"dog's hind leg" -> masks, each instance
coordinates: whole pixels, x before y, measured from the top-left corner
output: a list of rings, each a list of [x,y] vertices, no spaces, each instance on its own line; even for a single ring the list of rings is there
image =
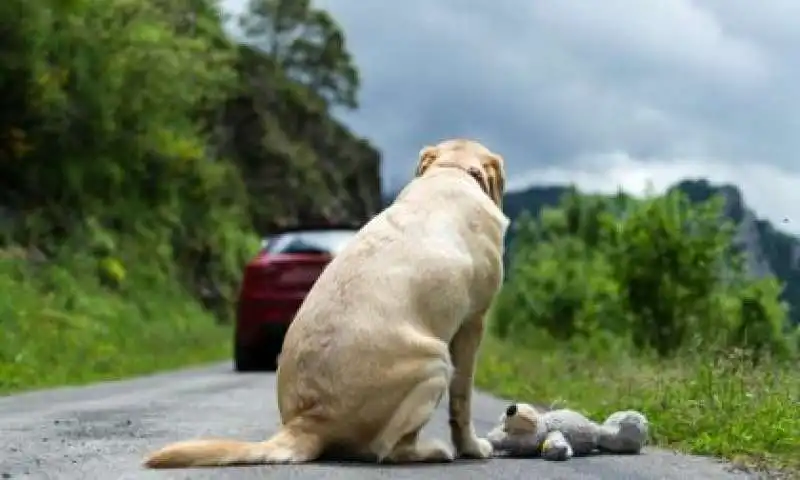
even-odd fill
[[[452,449],[442,441],[434,440],[419,440],[418,435],[421,429],[427,424],[441,400],[449,385],[449,375],[445,372],[440,372],[415,385],[402,401],[380,433],[370,445],[370,450],[377,456],[378,460],[395,463],[417,462],[452,461],[454,457]]]
[[[443,441],[438,439],[419,439],[419,431],[407,435],[400,440],[385,461],[389,463],[434,462],[451,462],[454,458],[454,453],[451,447]]]

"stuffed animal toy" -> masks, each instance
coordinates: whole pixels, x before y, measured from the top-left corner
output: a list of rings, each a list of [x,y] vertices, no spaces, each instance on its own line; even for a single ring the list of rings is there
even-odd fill
[[[500,419],[500,424],[487,435],[495,451],[515,456],[540,456],[549,460],[566,460],[574,456],[586,455],[596,451],[620,454],[638,454],[647,442],[649,422],[642,413],[630,410],[616,412],[609,416],[603,424],[597,424],[578,412],[568,409],[563,409],[541,412],[531,405],[522,403],[509,405]]]

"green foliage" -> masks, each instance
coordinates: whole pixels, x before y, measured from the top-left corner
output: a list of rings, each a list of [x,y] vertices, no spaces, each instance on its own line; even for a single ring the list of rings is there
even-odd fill
[[[126,276],[126,270],[122,263],[117,259],[110,257],[105,257],[98,263],[98,277],[103,284],[112,288],[120,288],[124,281]]]
[[[505,337],[520,328],[517,322],[532,323],[549,331],[554,337],[565,340],[577,334],[590,336],[599,327],[624,335],[627,331],[625,320],[627,313],[619,299],[621,294],[619,284],[613,280],[613,267],[605,256],[589,249],[576,238],[567,238],[557,245],[549,242],[536,242],[527,250],[518,250],[519,256],[515,258],[516,266],[512,275],[514,279],[503,289],[493,309],[497,321],[495,325],[501,336]]]
[[[158,251],[156,262],[174,262],[177,276],[196,292],[207,282],[229,297],[237,283],[242,262],[253,253],[254,237],[244,232],[254,226],[261,232],[280,226],[340,213],[354,221],[365,221],[379,206],[378,153],[329,117],[328,103],[355,106],[358,77],[339,28],[327,13],[302,2],[274,1],[256,2],[242,21],[251,25],[250,34],[275,45],[270,52],[229,42],[222,29],[219,14],[210,0],[161,1],[157,0],[77,0],[66,3],[50,0],[12,0],[0,6],[0,16],[16,19],[4,31],[0,91],[4,103],[0,113],[0,204],[25,212],[13,227],[11,241],[35,245],[49,252],[63,244],[68,233],[88,227],[91,246],[98,257],[112,254],[115,235],[139,235]]]
[[[323,219],[363,223],[380,208],[379,152],[331,117],[330,108],[357,106],[358,73],[345,44],[344,34],[329,13],[289,0],[257,2],[242,21],[251,25],[251,45],[238,45],[227,39],[215,1],[209,0],[10,0],[1,4],[0,55],[0,247],[17,264],[0,273],[7,295],[3,328],[33,337],[0,345],[0,369],[31,381],[37,369],[48,369],[54,353],[73,348],[87,358],[143,354],[126,342],[142,341],[145,346],[155,331],[165,337],[160,346],[171,350],[183,331],[187,342],[219,340],[219,332],[199,305],[206,306],[220,320],[229,320],[243,265],[259,248],[258,237],[276,227]],[[64,359],[62,374],[84,376],[79,363]],[[137,324],[137,316],[159,318],[165,325]],[[106,374],[132,368],[139,358],[123,368],[97,367]],[[69,328],[35,329],[38,325],[62,322]],[[35,296],[45,296],[41,308],[32,308]],[[25,366],[5,363],[27,358]],[[264,43],[275,42],[275,49],[264,48]],[[60,337],[65,348],[53,348]]]
[[[331,105],[339,105],[349,108],[357,108],[356,96],[360,81],[358,72],[346,47],[343,32],[330,14],[323,10],[312,8],[310,0],[249,0],[249,14],[240,20],[249,39],[266,51],[288,77],[304,85]]]
[[[10,25],[34,40],[28,48],[3,53],[13,61],[2,69],[2,96],[20,95],[16,108],[3,112],[0,131],[19,131],[27,146],[21,154],[0,158],[0,175],[7,183],[3,203],[30,212],[15,230],[15,241],[35,244],[50,251],[64,243],[64,233],[82,228],[85,218],[92,236],[91,247],[100,255],[114,249],[114,235],[150,229],[157,244],[169,244],[196,263],[206,249],[211,249],[210,268],[241,265],[244,245],[223,245],[222,231],[242,231],[248,225],[246,196],[230,194],[244,189],[236,169],[229,163],[216,162],[208,142],[208,125],[201,119],[203,110],[226,99],[235,90],[235,49],[219,41],[222,31],[212,8],[199,11],[205,15],[191,34],[174,29],[175,8],[139,0],[80,0],[49,9],[49,1],[24,2],[13,0],[1,8],[19,9],[24,15],[3,15],[18,20]],[[233,267],[223,272],[221,282],[233,285],[239,273]],[[241,255],[234,263],[225,258],[231,251]]]
[[[338,123],[330,120],[326,109],[341,103],[335,98],[352,96],[358,84],[357,79],[333,92],[310,81],[328,67],[311,70],[308,63],[288,65],[286,56],[291,56],[293,42],[304,39],[299,33],[312,34],[314,29],[305,24],[314,20],[309,17],[323,13],[304,7],[304,3],[277,2],[293,11],[291,22],[269,16],[270,9],[277,8],[276,2],[252,2],[253,13],[243,19],[254,48],[240,46],[240,60],[237,66],[240,79],[240,94],[230,99],[225,105],[225,123],[236,126],[233,136],[228,137],[222,149],[230,153],[242,173],[250,197],[259,199],[250,205],[254,228],[264,231],[294,223],[298,219],[315,222],[322,219],[345,222],[364,221],[381,208],[378,153],[366,142],[356,138]],[[354,68],[346,51],[342,50],[340,61],[346,64],[345,71]],[[275,50],[277,57],[265,56],[260,52]],[[268,46],[272,40],[278,42],[277,46]],[[280,23],[278,27],[270,27],[274,21]]]
[[[790,308],[789,314],[791,322],[800,325],[800,240],[795,236],[785,233],[766,220],[758,219],[745,203],[741,193],[737,187],[725,184],[713,185],[709,181],[701,179],[682,181],[669,188],[684,193],[693,204],[701,203],[715,197],[724,197],[725,201],[723,212],[724,218],[733,222],[737,231],[737,247],[747,258],[748,267],[754,274],[771,273],[784,284],[780,297]],[[504,199],[504,212],[514,221],[527,211],[539,213],[546,207],[557,207],[563,195],[573,189],[566,186],[535,186],[524,190],[507,193]],[[506,237],[506,246],[514,243],[515,231],[511,230]],[[618,191],[615,202],[625,202],[628,196]]]
[[[722,202],[718,197],[694,205],[678,190],[662,196],[651,195],[640,200],[623,197],[582,196],[573,190],[565,195],[559,208],[545,208],[537,221],[526,215],[518,219],[511,255],[514,263],[508,274],[509,280],[498,297],[494,310],[496,332],[502,337],[532,328],[543,329],[558,340],[609,334],[642,351],[652,351],[664,358],[682,349],[738,347],[782,357],[790,356],[797,351],[793,336],[786,334],[787,318],[785,308],[780,301],[781,285],[772,278],[752,279],[744,272],[740,256],[732,249],[733,229],[729,223],[720,223]]]
[[[0,395],[22,390],[113,379],[128,375],[143,374],[166,368],[176,368],[190,363],[217,361],[229,354],[229,332],[215,322],[191,297],[164,273],[133,262],[126,278],[125,289],[111,293],[96,276],[94,258],[89,254],[63,254],[46,263],[36,265],[24,261],[25,253],[12,255],[9,250],[0,250],[0,314]]]

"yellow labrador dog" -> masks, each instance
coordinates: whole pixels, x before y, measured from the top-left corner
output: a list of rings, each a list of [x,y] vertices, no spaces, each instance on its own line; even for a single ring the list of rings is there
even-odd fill
[[[502,158],[479,143],[456,138],[422,150],[414,179],[404,188],[394,203],[364,226],[345,249],[325,269],[303,303],[286,335],[277,373],[277,393],[282,425],[273,438],[256,443],[227,440],[196,440],[172,444],[152,454],[144,464],[152,468],[310,462],[329,452],[384,462],[452,461],[454,457],[488,458],[493,452],[488,440],[477,437],[471,419],[471,397],[476,356],[483,333],[485,315],[501,283],[503,238],[509,222],[500,209],[505,184]],[[452,446],[439,440],[423,440],[417,437],[448,389]]]

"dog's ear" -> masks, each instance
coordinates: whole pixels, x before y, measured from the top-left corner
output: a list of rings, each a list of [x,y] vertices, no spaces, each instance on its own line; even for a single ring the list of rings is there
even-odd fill
[[[426,146],[420,151],[418,163],[416,168],[415,175],[417,177],[421,176],[432,164],[437,158],[439,153],[437,148],[433,146]]]
[[[496,154],[491,154],[485,168],[488,180],[489,194],[498,207],[502,207],[502,201],[505,190],[505,174],[503,164],[504,162],[502,157]]]

